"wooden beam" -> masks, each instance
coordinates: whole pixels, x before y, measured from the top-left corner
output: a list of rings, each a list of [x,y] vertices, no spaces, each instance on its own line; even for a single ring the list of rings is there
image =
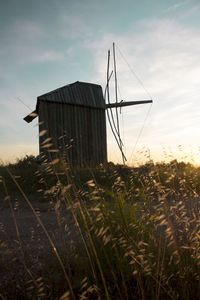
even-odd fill
[[[29,123],[38,116],[38,114],[36,110],[33,111],[33,112],[28,115],[24,118],[23,119],[28,123]]]
[[[119,108],[124,106],[128,106],[135,105],[144,104],[153,103],[153,101],[151,100],[144,100],[140,101],[136,101],[124,102],[123,101],[116,103],[117,102],[113,103],[106,104],[106,109],[110,108],[114,108],[119,107]]]

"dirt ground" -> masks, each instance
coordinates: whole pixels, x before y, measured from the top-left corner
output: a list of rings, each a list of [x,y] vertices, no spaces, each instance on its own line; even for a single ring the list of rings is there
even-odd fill
[[[30,208],[21,197],[16,197],[12,200],[14,216],[13,218],[12,212],[8,204],[4,201],[0,201],[0,287],[6,284],[7,281],[12,279],[16,274],[16,269],[23,269],[23,261],[27,262],[27,265],[31,265],[34,269],[34,264],[38,266],[39,259],[50,255],[54,255],[53,249],[44,231],[37,221],[35,216]],[[58,216],[52,206],[46,201],[31,201],[38,215],[39,216],[55,246],[58,250],[63,249],[66,245],[70,243],[72,236],[76,236],[77,231],[73,224],[73,219],[69,212],[62,210]],[[18,229],[19,234],[16,233]]]

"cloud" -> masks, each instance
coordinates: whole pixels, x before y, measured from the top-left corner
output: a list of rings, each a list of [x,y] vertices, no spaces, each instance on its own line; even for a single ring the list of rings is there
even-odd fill
[[[184,0],[186,1],[179,2],[172,5],[167,8],[168,9],[163,10],[163,12],[165,15],[169,15],[172,17],[174,13],[177,21],[184,21],[191,20],[191,18],[199,18],[200,4],[195,1],[188,0]],[[191,3],[192,2],[194,3]]]
[[[14,33],[17,39],[21,39],[19,40],[24,43],[26,40],[26,42],[35,41],[39,39],[45,38],[46,36],[47,35],[45,30],[42,25],[35,22],[32,22],[28,20],[16,20],[11,26],[10,30]]]
[[[61,26],[62,29],[60,33],[61,37],[67,39],[77,39],[77,38],[81,39],[83,38],[84,39],[92,35],[92,30],[91,26],[87,25],[87,22],[79,16],[71,15],[62,13],[60,18]]]
[[[115,40],[117,45],[122,45],[125,56],[129,64],[128,66],[121,56],[118,51],[118,72],[127,95],[130,96],[130,92],[138,94],[139,84],[135,87],[131,82],[137,81],[134,77],[129,67],[133,69],[144,84],[151,92],[154,95],[158,94],[167,97],[176,98],[181,94],[192,92],[199,84],[200,67],[198,63],[200,47],[199,30],[187,28],[173,21],[167,20],[155,20],[148,22],[140,23],[139,34],[137,30],[130,32],[126,35],[121,36],[109,35],[105,35],[102,40],[89,44],[90,50],[94,52],[96,66],[99,81],[105,82],[106,64],[106,49],[111,46],[111,42]]]
[[[29,58],[29,62],[33,63],[44,62],[48,62],[59,61],[63,59],[64,59],[65,55],[62,53],[58,51],[50,50],[45,51],[45,50],[38,49],[34,51],[36,52],[32,52],[30,57]]]
[[[171,12],[181,8],[188,4],[188,0],[180,2],[179,2],[170,6],[162,12],[166,13]]]
[[[106,76],[106,67],[107,63],[106,50],[112,46],[112,41],[116,41],[118,80],[122,98],[128,101],[148,98],[147,93],[133,75],[132,69],[141,80],[144,86],[153,97],[154,102],[151,114],[141,136],[139,144],[142,142],[147,145],[152,145],[152,141],[155,146],[166,142],[170,144],[175,143],[187,144],[194,139],[195,143],[199,143],[197,139],[199,129],[200,110],[199,103],[200,91],[199,87],[200,81],[200,67],[199,63],[200,43],[200,29],[185,26],[175,21],[168,19],[159,20],[157,19],[139,22],[137,27],[133,28],[127,34],[119,35],[105,34],[102,39],[88,44],[90,51],[95,53],[95,62],[97,73],[95,80],[105,86]],[[129,140],[134,141],[128,145],[130,149],[133,145],[139,133],[146,115],[146,108],[142,107],[138,115],[134,114],[130,108],[130,113],[125,115],[125,135],[127,134]],[[118,46],[129,64],[128,66],[119,52]]]
[[[1,74],[6,73],[6,69],[12,69],[16,67],[23,66],[28,64],[37,63],[57,61],[61,60],[65,57],[64,53],[58,50],[53,49],[50,47],[46,47],[45,43],[48,39],[52,38],[42,25],[35,22],[31,22],[26,20],[19,20],[9,26],[7,36],[9,37],[4,37],[5,40],[3,44],[2,44],[0,56],[2,69]]]

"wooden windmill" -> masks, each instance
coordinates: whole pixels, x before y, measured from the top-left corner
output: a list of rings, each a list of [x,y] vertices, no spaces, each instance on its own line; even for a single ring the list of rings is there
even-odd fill
[[[109,89],[109,82],[112,75],[113,71],[109,74],[110,51],[108,53],[107,83],[104,95],[101,86],[96,84],[81,82],[76,82],[57,89],[40,96],[37,99],[36,109],[24,118],[26,122],[30,123],[34,118],[39,117],[39,149],[40,155],[45,157],[49,160],[62,156],[71,166],[81,166],[96,165],[107,162],[106,120],[106,111],[111,128],[120,149],[124,164],[126,159],[122,149],[123,145],[120,135],[118,116],[118,109],[125,106],[152,103],[152,100],[134,101],[128,102],[122,101],[118,101],[117,92],[117,82],[115,56],[115,48],[113,43],[114,68],[116,101],[110,104]],[[117,121],[115,125],[112,111],[114,108],[116,112]],[[108,103],[105,102],[106,98]]]

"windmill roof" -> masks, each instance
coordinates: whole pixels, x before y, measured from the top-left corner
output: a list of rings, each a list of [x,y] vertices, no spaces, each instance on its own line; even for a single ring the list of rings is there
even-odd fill
[[[72,105],[76,105],[86,107],[102,109],[105,109],[105,101],[103,97],[102,87],[99,85],[91,83],[81,82],[78,81],[71,84],[66,85],[37,97],[36,109],[31,113],[24,118],[25,121],[29,123],[38,115],[40,102],[58,103]]]
[[[105,102],[103,97],[102,88],[101,86],[96,84],[76,81],[77,82],[61,87],[57,89],[44,94],[38,97],[37,98],[37,103],[36,110],[38,111],[40,101],[54,102],[63,103],[74,105],[86,106],[87,107],[100,108],[105,109]]]

